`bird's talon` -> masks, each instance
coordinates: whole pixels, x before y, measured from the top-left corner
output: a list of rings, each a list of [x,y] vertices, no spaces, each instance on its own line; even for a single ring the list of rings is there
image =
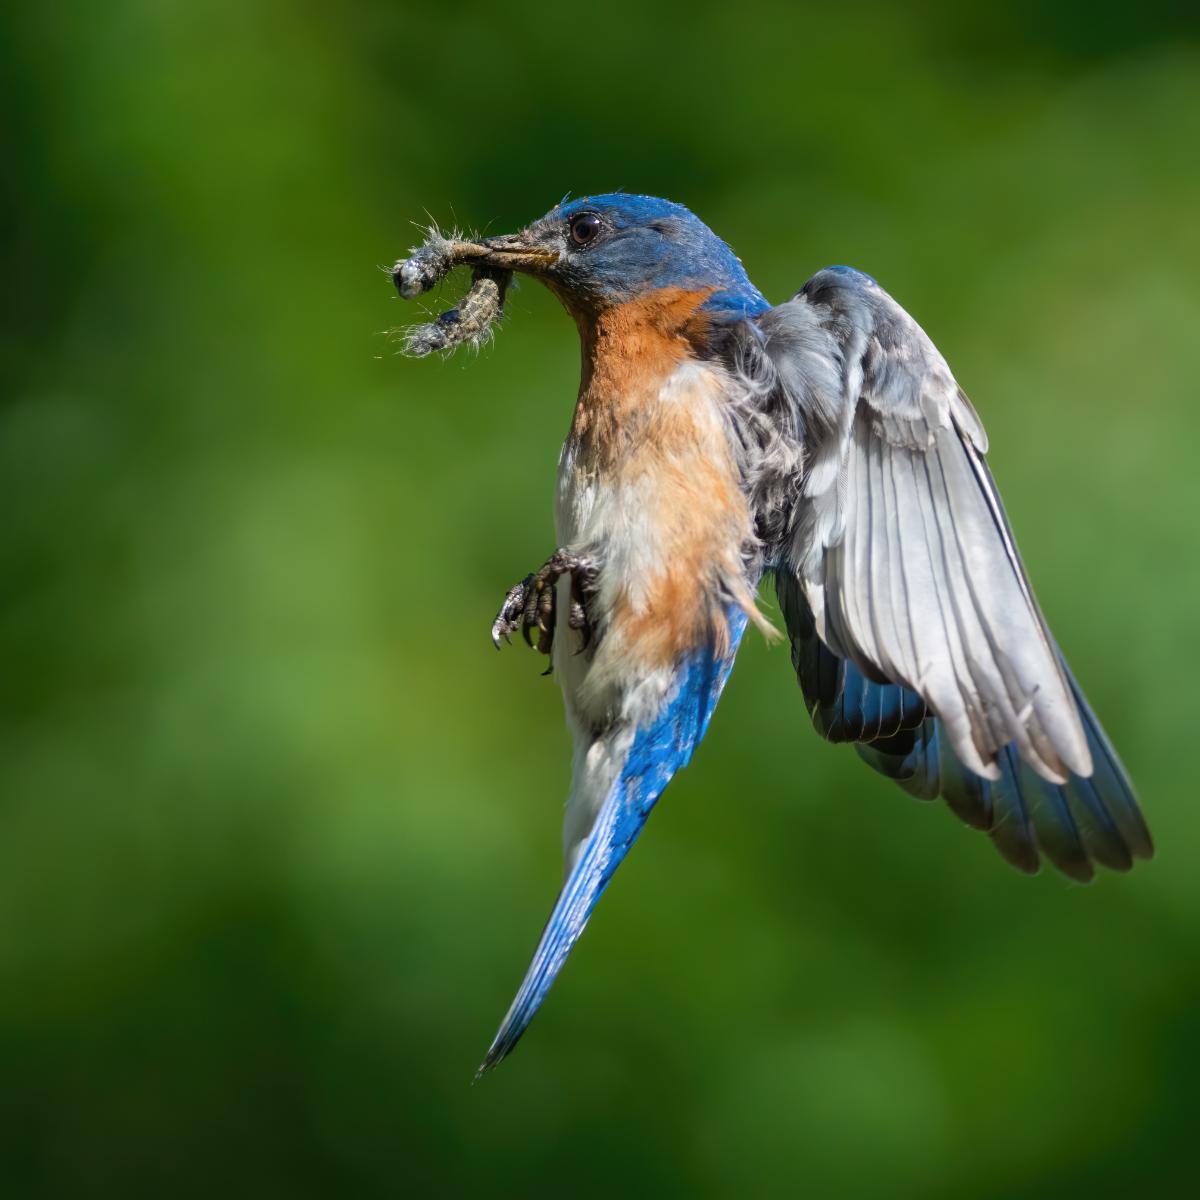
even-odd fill
[[[586,600],[594,589],[597,571],[592,560],[559,549],[537,572],[527,576],[509,591],[492,627],[492,640],[499,649],[501,636],[511,644],[510,634],[519,630],[529,646],[546,655],[552,652],[556,621],[556,584],[565,573],[571,575],[571,595],[567,626],[581,634],[581,651],[591,644],[593,630],[587,613]],[[538,636],[535,644],[532,634],[536,628]]]

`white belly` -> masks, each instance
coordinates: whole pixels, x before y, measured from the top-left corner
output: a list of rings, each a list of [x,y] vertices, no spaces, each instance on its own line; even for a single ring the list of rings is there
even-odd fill
[[[726,380],[712,367],[690,362],[676,369],[659,390],[630,417],[635,425],[620,456],[588,457],[578,441],[569,438],[560,457],[556,503],[556,528],[559,545],[598,562],[599,576],[588,608],[597,641],[581,653],[579,635],[567,627],[570,579],[559,581],[554,663],[572,724],[592,729],[658,700],[664,666],[661,625],[676,615],[685,622],[719,590],[736,595],[742,584],[741,550],[750,534],[749,518],[732,456],[723,406]]]

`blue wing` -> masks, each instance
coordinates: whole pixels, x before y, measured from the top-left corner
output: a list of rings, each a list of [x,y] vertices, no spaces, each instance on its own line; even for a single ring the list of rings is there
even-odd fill
[[[477,1077],[496,1065],[512,1050],[540,1007],[613,874],[637,838],[654,805],[676,771],[686,765],[705,733],[730,670],[748,618],[739,608],[728,609],[729,650],[719,657],[709,646],[695,652],[677,667],[677,683],[654,718],[635,731],[617,780],[609,791],[564,883],[518,991],[477,1073]]]
[[[987,439],[980,420],[929,337],[874,280],[847,267],[819,272],[795,298],[757,319],[758,342],[772,369],[764,373],[764,411],[784,439],[795,439],[804,468],[799,477],[760,484],[763,495],[775,497],[773,563],[800,680],[814,724],[830,740],[852,742],[865,761],[919,797],[943,796],[963,821],[987,831],[1004,857],[1023,870],[1036,871],[1040,852],[1074,880],[1091,879],[1095,863],[1123,870],[1153,850],[1127,775],[1044,623],[985,458]]]
[[[1068,877],[1084,883],[1094,876],[1094,863],[1122,872],[1153,855],[1152,842],[1125,769],[1059,650],[1058,654],[1082,718],[1093,765],[1091,777],[1070,774],[1062,785],[1049,782],[1022,760],[1013,743],[1003,747],[996,759],[1000,778],[989,781],[961,764],[939,722],[917,694],[901,686],[869,681],[854,664],[838,658],[817,636],[811,612],[792,575],[779,575],[776,586],[792,644],[793,661],[814,726],[830,741],[853,743],[862,760],[918,798],[930,801],[940,796],[966,824],[986,832],[1004,858],[1024,872],[1037,872],[1040,852]]]

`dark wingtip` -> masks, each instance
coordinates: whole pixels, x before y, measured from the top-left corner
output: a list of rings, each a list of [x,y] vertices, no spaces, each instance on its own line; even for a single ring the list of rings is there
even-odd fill
[[[1093,883],[1096,875],[1095,868],[1090,860],[1083,864],[1077,864],[1073,862],[1069,864],[1055,863],[1056,869],[1074,882],[1084,886]]]
[[[1003,836],[997,838],[995,830],[988,832],[993,844],[1007,863],[1028,876],[1040,874],[1041,860],[1037,849],[1028,838],[1028,834],[1022,833],[1015,837],[1007,838]]]

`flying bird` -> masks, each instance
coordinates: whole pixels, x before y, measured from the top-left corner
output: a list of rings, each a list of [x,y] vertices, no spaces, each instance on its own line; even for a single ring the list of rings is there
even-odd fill
[[[529,1025],[607,884],[641,831],[655,802],[705,734],[748,623],[774,631],[755,603],[761,576],[772,574],[804,702],[818,734],[851,745],[867,764],[918,798],[942,797],[963,822],[987,832],[1002,856],[1022,871],[1036,872],[1041,854],[1073,880],[1089,881],[1097,864],[1122,872],[1154,852],[1129,779],[1058,648],[1038,607],[987,463],[988,435],[941,353],[909,314],[867,274],[841,265],[819,271],[789,301],[772,307],[727,245],[688,209],[664,199],[619,193],[565,201],[519,233],[471,242],[437,237],[394,271],[401,293],[411,296],[458,263],[475,268],[476,289],[495,311],[513,271],[530,275],[553,291],[577,325],[582,349],[581,383],[558,469],[555,553],[510,590],[491,631],[495,644],[519,631],[552,659],[574,741],[573,776],[564,819],[565,880],[523,981],[479,1071],[505,1058]],[[460,314],[440,317],[440,346]]]

